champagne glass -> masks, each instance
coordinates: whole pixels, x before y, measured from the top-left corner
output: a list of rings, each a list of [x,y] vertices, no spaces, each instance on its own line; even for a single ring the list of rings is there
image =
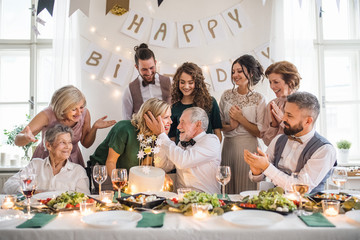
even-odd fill
[[[127,181],[127,169],[119,168],[121,169],[113,169],[112,171],[111,178],[113,186],[117,188],[118,190],[118,198],[122,197],[121,196],[121,189],[126,185]]]
[[[105,165],[95,165],[93,169],[93,177],[95,181],[95,182],[99,184],[99,195],[101,192],[101,185],[107,178],[107,170]]]
[[[297,215],[302,216],[306,215],[310,215],[312,213],[308,213],[303,210],[302,202],[302,198],[306,192],[307,193],[309,191],[309,187],[310,179],[309,175],[306,173],[298,174],[300,173],[292,173],[291,177],[292,179],[291,181],[292,185],[292,189],[298,194],[299,198],[299,210],[297,211]]]
[[[225,185],[230,181],[231,175],[231,171],[230,166],[219,166],[217,169],[216,175],[216,179],[222,186],[222,199],[226,199],[225,194]]]
[[[30,212],[30,199],[33,195],[36,189],[36,175],[33,170],[34,169],[29,169],[21,172],[20,177],[20,187],[23,194],[26,197],[27,201],[27,218],[31,218],[32,216]]]
[[[348,178],[347,171],[348,170],[344,167],[333,167],[331,171],[331,180],[335,183],[338,188],[338,193],[340,193],[341,189],[342,186],[345,185],[346,182]]]

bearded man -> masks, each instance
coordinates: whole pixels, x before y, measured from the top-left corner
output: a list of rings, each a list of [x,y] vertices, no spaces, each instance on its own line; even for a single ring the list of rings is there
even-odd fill
[[[316,192],[324,190],[325,183],[330,174],[330,170],[334,165],[336,161],[336,152],[333,146],[323,137],[318,134],[314,128],[315,123],[320,111],[320,106],[316,97],[312,94],[305,92],[297,92],[288,96],[284,111],[283,121],[285,134],[279,135],[272,140],[265,154],[258,147],[258,153],[252,153],[246,150],[244,152],[244,159],[250,167],[249,177],[252,181],[257,182],[262,181],[265,176],[272,181],[274,185],[290,190],[293,181],[301,182],[305,179],[305,175],[309,175],[309,191]],[[291,179],[291,173],[299,173],[298,179]]]

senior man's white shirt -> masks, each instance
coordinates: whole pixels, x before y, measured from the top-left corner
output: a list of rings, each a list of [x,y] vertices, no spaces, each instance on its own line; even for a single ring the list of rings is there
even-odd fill
[[[89,187],[89,180],[86,173],[84,168],[81,165],[73,163],[67,160],[65,166],[61,168],[60,172],[58,174],[54,175],[49,159],[49,157],[45,158],[46,159],[36,158],[32,159],[31,162],[24,168],[31,168],[35,169],[37,184],[37,190],[44,191],[74,191],[81,192],[86,194],[90,194]],[[4,185],[3,191],[9,194],[14,193],[21,192],[20,185],[20,171],[8,179]]]
[[[160,134],[158,137],[162,143],[160,152],[157,156],[155,163],[156,168],[157,167],[163,168],[166,172],[176,167],[177,177],[177,188],[188,187],[200,191],[211,193],[220,193],[220,186],[216,179],[216,174],[217,168],[220,164],[221,160],[221,145],[217,136],[213,134],[207,134],[203,132],[193,138],[197,142],[192,146],[182,147],[179,141],[178,146],[172,141],[168,137],[165,133]]]

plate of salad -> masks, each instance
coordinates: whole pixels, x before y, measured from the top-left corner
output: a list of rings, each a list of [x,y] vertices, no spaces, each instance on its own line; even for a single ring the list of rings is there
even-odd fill
[[[80,205],[80,202],[85,201],[90,202],[94,202],[95,200],[91,198],[90,198],[83,193],[75,192],[67,192],[59,194],[55,197],[54,196],[55,195],[46,195],[48,196],[52,196],[54,197],[47,197],[44,195],[40,195],[40,196],[44,197],[37,200],[51,209],[56,211],[73,210],[78,210]],[[40,197],[38,195],[36,198]]]
[[[295,203],[291,200],[287,199],[284,195],[284,191],[281,187],[277,187],[267,190],[269,191],[260,191],[258,195],[255,195],[251,197],[245,197],[242,202],[238,204],[241,208],[248,209],[264,210],[279,213],[283,215],[286,215],[293,212],[296,208]]]

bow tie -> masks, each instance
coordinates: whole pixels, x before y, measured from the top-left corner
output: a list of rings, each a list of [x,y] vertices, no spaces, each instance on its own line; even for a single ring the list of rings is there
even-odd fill
[[[150,84],[154,84],[155,86],[155,79],[150,82],[148,82],[144,80],[142,82],[143,87],[145,87],[149,85]]]
[[[296,141],[301,144],[303,144],[302,140],[300,138],[289,135],[288,138],[289,140]]]
[[[186,148],[186,147],[190,145],[192,146],[197,142],[195,140],[191,139],[188,141],[182,141],[180,142],[182,146]]]

